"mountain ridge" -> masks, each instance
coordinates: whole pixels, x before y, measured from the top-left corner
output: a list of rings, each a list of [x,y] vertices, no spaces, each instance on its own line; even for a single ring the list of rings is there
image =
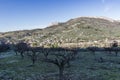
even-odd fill
[[[120,22],[120,20],[115,19],[103,16],[79,16],[81,17],[74,18],[67,21],[66,22],[73,20],[79,19],[82,18],[91,18],[100,19],[107,20],[111,22]],[[0,32],[1,33],[13,32],[20,31],[27,31],[39,29],[44,29],[54,25],[58,25],[60,23],[66,23],[64,22],[55,22],[57,23],[52,23],[46,27],[45,28],[41,28],[29,29],[17,30],[12,31]]]
[[[0,40],[3,40],[11,42],[17,42],[22,40],[23,41],[31,43],[40,43],[36,45],[40,46],[38,45],[43,45],[47,44],[47,45],[55,43],[74,43],[83,41],[87,42],[92,41],[105,41],[105,39],[109,39],[110,40],[115,39],[113,40],[120,39],[120,22],[116,20],[108,19],[110,18],[96,17],[79,17],[77,18],[71,19],[65,22],[60,22],[54,25],[51,25],[45,28],[41,29],[25,30],[11,32],[1,33],[0,36]]]

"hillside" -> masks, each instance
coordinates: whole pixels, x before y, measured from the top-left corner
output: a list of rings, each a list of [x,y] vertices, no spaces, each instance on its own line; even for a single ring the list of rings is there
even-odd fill
[[[58,44],[65,43],[74,43],[83,42],[102,41],[102,42],[106,40],[106,39],[111,40],[119,40],[120,36],[119,34],[120,32],[120,22],[118,21],[107,18],[99,17],[80,17],[78,18],[72,19],[66,22],[62,23],[55,24],[43,29],[26,30],[21,31],[17,31],[2,33],[0,33],[0,38],[3,42],[4,39],[4,41],[15,42],[22,41],[20,40],[30,43],[35,43],[35,45],[40,46],[53,43],[60,43]]]

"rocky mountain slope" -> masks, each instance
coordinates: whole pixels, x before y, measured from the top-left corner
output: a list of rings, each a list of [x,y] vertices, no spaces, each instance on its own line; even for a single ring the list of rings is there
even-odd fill
[[[61,44],[62,43],[75,43],[79,42],[98,41],[105,41],[106,39],[111,40],[119,40],[120,38],[120,22],[118,21],[107,18],[99,17],[80,17],[78,18],[72,19],[66,22],[62,23],[55,24],[43,29],[26,30],[21,31],[17,31],[2,33],[0,33],[0,40],[4,41],[15,42],[21,41],[21,40],[26,42],[31,43],[35,45],[41,46],[46,44],[57,43]]]

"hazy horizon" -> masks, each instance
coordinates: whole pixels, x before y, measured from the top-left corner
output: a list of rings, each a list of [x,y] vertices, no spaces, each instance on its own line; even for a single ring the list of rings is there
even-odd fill
[[[39,28],[44,28],[51,24],[51,23],[58,22],[65,22],[70,19],[79,17],[84,16],[98,16],[98,17],[102,16],[110,18],[117,20],[120,20],[120,13],[119,9],[120,5],[119,6],[120,1],[118,0],[0,0],[0,13],[1,11],[0,18],[0,32],[14,31],[17,30],[27,30]]]

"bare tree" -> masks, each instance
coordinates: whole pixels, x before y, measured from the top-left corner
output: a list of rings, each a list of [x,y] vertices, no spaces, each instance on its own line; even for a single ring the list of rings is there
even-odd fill
[[[8,45],[6,44],[0,44],[0,54],[1,56],[1,52],[5,52],[9,50],[10,49]],[[0,65],[1,65],[1,64],[0,63]]]
[[[113,44],[112,42],[111,47],[118,47],[118,42],[117,41],[113,41]]]
[[[59,70],[59,80],[65,80],[64,77],[63,73],[66,65],[69,63],[71,63],[69,62],[75,59],[75,55],[74,51],[69,49],[63,49],[61,48],[57,49],[59,48],[56,49],[54,48],[50,50],[46,59],[45,57],[43,61],[50,63],[51,63],[57,66]]]
[[[106,47],[104,48],[106,52],[107,51],[108,51],[110,55],[112,51],[112,47]]]
[[[119,51],[120,50],[118,46],[118,42],[116,41],[114,41],[111,46],[112,49],[115,53],[117,57]]]
[[[1,44],[0,47],[0,53],[3,52],[5,52],[10,49],[9,46],[10,45],[5,44]]]
[[[42,48],[40,47],[29,47],[29,51],[27,55],[31,58],[32,62],[32,65],[34,65],[37,60],[37,56],[38,56],[40,52],[41,54]]]
[[[11,44],[11,50],[13,50],[17,56],[18,53],[16,44]]]
[[[119,47],[113,47],[112,49],[115,53],[116,56],[118,56],[118,51],[119,53],[120,49]]]
[[[99,50],[98,49],[98,47],[88,47],[87,49],[92,52],[93,55],[95,55],[95,51]]]
[[[24,56],[24,52],[27,51],[29,50],[27,49],[29,49],[27,44],[23,42],[16,44],[16,46],[14,47],[16,47],[15,51],[19,52],[23,60]]]

